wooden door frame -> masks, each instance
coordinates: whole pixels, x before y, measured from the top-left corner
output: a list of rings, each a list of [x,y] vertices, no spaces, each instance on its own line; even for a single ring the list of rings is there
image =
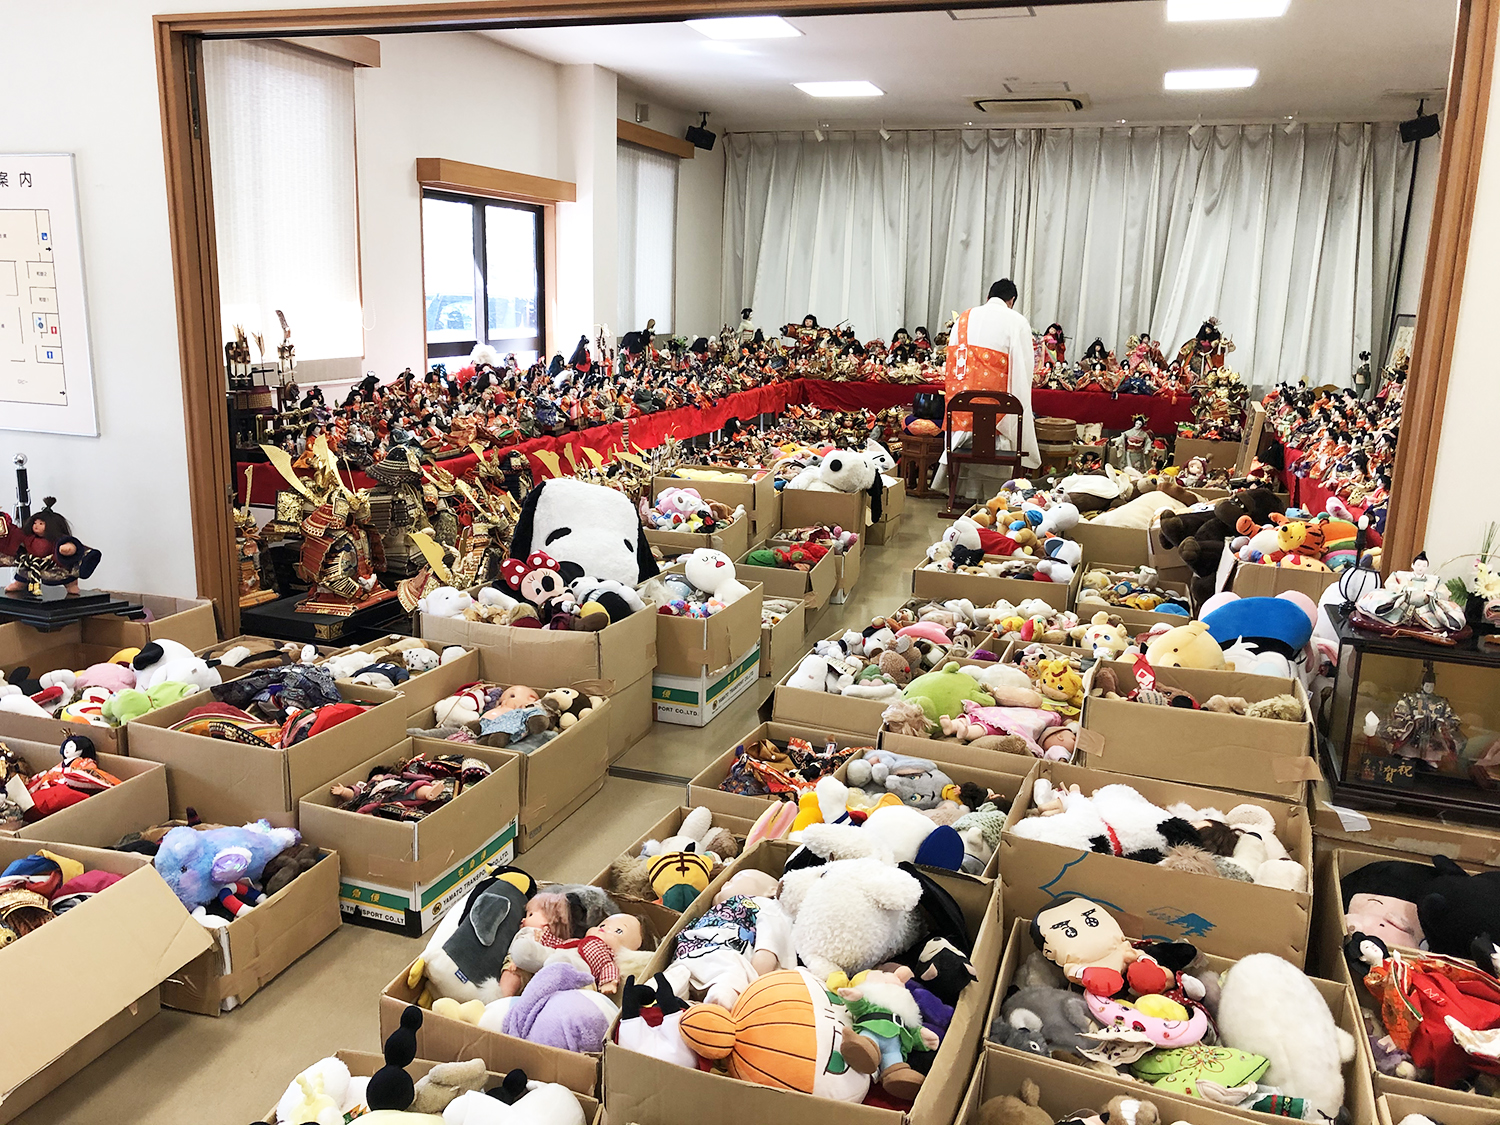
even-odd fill
[[[208,140],[202,121],[203,86],[199,49],[204,38],[268,38],[392,32],[485,30],[504,27],[659,21],[766,12],[765,0],[448,0],[436,3],[173,14],[153,16],[178,326],[193,535],[198,594],[214,601],[225,636],[239,633],[238,572],[232,515],[234,468],[224,401],[217,269]],[[1423,534],[1456,322],[1486,116],[1500,0],[1461,0],[1435,208],[1399,453],[1393,476],[1386,565],[1406,562]],[[1008,6],[1058,6],[1111,2],[1102,0],[777,0],[771,6],[784,15],[837,15]]]

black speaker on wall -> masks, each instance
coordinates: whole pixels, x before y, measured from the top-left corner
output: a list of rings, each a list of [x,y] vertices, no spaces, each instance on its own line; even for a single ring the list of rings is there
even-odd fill
[[[698,148],[707,151],[711,151],[716,143],[717,135],[706,128],[706,121],[708,113],[704,111],[699,126],[689,125],[685,132],[685,139]]]
[[[1400,123],[1400,135],[1403,142],[1412,143],[1430,138],[1439,134],[1441,122],[1438,115],[1424,113],[1425,102],[1419,104],[1418,116],[1413,119]]]

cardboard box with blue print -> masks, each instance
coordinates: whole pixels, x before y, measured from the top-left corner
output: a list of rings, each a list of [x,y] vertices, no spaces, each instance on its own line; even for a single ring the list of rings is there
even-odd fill
[[[83,864],[86,870],[104,870],[123,877],[87,901],[0,949],[0,988],[12,1026],[0,1055],[0,1124],[11,1120],[156,1015],[160,1007],[160,984],[210,947],[210,938],[152,867],[150,858],[135,854],[56,843],[48,850]],[[107,970],[93,973],[87,987],[67,988],[65,1002],[59,992],[59,972],[91,964]],[[0,870],[37,850],[35,842],[0,838]],[[59,1120],[42,1112],[36,1120]]]
[[[341,872],[338,903],[346,919],[415,936],[426,931],[482,877],[486,863],[508,864],[515,858],[519,828],[521,755],[471,745],[407,739],[301,798],[299,820],[305,840],[339,852]],[[337,808],[329,786],[364,781],[376,767],[390,767],[418,752],[433,754],[459,753],[482,761],[492,772],[422,819],[414,821],[390,820]]]
[[[1063,894],[1076,894],[1096,900],[1113,912],[1140,919],[1144,932],[1170,940],[1189,940],[1207,953],[1236,958],[1259,952],[1274,953],[1301,967],[1307,960],[1312,907],[1312,831],[1303,805],[1040,761],[1023,783],[1007,818],[1001,840],[999,866],[1007,904],[1014,916],[1032,916]],[[1217,810],[1231,824],[1258,838],[1237,849],[1239,869],[1255,881],[1248,882],[1135,860],[1121,853],[1127,848],[1139,850],[1167,842],[1159,826],[1178,805],[1197,811]],[[1144,805],[1117,788],[1067,814],[1040,816],[1036,806],[1037,790],[1064,791],[1074,785],[1086,799],[1108,786],[1127,786],[1150,804]],[[1112,853],[1095,852],[1092,833],[1101,822],[1107,826]],[[1266,859],[1283,850],[1296,867]],[[1271,846],[1258,842],[1267,830],[1275,837]]]
[[[748,582],[749,593],[709,618],[676,617],[657,613],[657,661],[652,693],[657,720],[701,727],[756,683],[759,676],[762,588],[759,582]]]

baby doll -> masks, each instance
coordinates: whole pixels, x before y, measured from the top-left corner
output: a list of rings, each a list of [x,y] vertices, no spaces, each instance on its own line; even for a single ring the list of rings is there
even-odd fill
[[[692,991],[704,991],[704,1001],[732,1008],[745,988],[760,976],[776,970],[795,968],[797,963],[790,921],[775,898],[779,884],[771,875],[749,868],[730,878],[715,896],[713,906],[679,933],[673,960],[665,969],[665,977],[679,997],[690,1000]]]
[[[512,942],[510,956],[515,968],[527,973],[534,973],[547,964],[568,962],[588,972],[593,978],[598,992],[612,995],[618,988],[620,978],[618,956],[623,951],[640,952],[646,939],[641,920],[633,915],[622,913],[608,916],[578,939],[557,940],[548,929],[523,928]]]
[[[572,907],[565,895],[546,892],[536,894],[529,900],[517,939],[528,932],[539,941],[544,933],[553,948],[572,939]],[[500,997],[516,996],[524,985],[527,974],[515,965],[513,958],[508,955],[500,977]]]

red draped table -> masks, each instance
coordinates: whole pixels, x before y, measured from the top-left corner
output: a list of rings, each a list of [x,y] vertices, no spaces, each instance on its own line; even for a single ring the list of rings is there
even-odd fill
[[[1325,511],[1328,500],[1337,494],[1324,486],[1320,480],[1310,475],[1298,476],[1295,471],[1297,463],[1305,458],[1305,452],[1289,447],[1285,447],[1285,468],[1282,473],[1283,482],[1293,504],[1311,513],[1317,514]],[[1356,519],[1364,513],[1364,507],[1348,503],[1349,509]]]
[[[917,393],[943,393],[943,386],[881,383],[851,383],[804,379],[772,384],[732,394],[716,403],[670,410],[556,436],[537,437],[514,446],[527,457],[534,474],[547,477],[553,471],[537,453],[552,453],[566,469],[570,447],[577,463],[585,463],[584,447],[606,456],[624,447],[627,424],[630,444],[641,449],[655,448],[669,438],[686,439],[720,430],[730,418],[746,419],[783,412],[790,405],[803,404],[834,411],[879,410],[894,406],[911,406]],[[1134,414],[1145,414],[1152,433],[1174,433],[1178,423],[1191,418],[1191,399],[1034,389],[1031,397],[1037,415],[1069,417],[1081,423],[1097,422],[1114,431],[1130,428]],[[238,503],[245,503],[245,471],[254,467],[252,504],[271,507],[282,481],[271,465],[240,462],[236,465]],[[440,466],[459,477],[474,465],[478,455],[469,452],[439,461]],[[363,472],[343,472],[342,477],[351,488],[372,488],[378,483]]]

